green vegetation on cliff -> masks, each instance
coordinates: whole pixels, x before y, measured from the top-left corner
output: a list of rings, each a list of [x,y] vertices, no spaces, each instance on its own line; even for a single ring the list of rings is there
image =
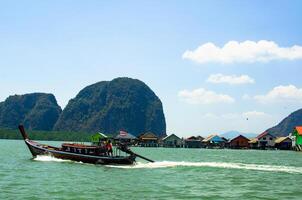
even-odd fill
[[[19,124],[24,124],[25,128],[31,130],[52,130],[54,125],[58,118],[61,112],[61,109],[57,102],[53,94],[37,93],[31,93],[33,94],[17,95],[9,96],[5,101],[0,103],[0,127],[5,128],[16,129]]]
[[[54,131],[27,131],[28,135],[29,135],[30,139],[35,140],[54,141],[70,141],[85,142],[89,142],[91,141],[91,137],[93,134],[84,133],[80,132],[74,132]],[[23,139],[19,131],[20,130],[4,129],[0,129],[0,139]]]
[[[293,131],[294,127],[302,125],[302,109],[300,109],[292,113],[284,119],[277,125],[267,130],[270,133],[277,136],[286,136]]]
[[[109,134],[117,133],[120,130],[124,130],[136,135],[150,131],[158,135],[165,135],[166,125],[161,101],[148,86],[139,80],[128,78],[118,78],[111,81],[102,81],[89,86],[80,91],[78,95],[73,99],[71,99],[66,107],[63,111],[55,125],[54,130],[89,132],[91,133],[99,131]]]

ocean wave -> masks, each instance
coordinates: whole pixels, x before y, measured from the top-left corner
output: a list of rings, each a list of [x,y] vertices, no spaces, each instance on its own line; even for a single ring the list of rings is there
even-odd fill
[[[217,168],[236,169],[255,170],[260,171],[281,172],[302,174],[302,167],[285,166],[271,165],[251,164],[239,163],[217,162],[188,162],[182,161],[184,162],[166,161],[158,161],[160,162],[148,163],[143,163],[137,162],[136,164],[127,166],[109,165],[108,167],[120,168],[127,169],[140,169],[147,168],[151,169],[155,168],[187,167],[210,167]]]

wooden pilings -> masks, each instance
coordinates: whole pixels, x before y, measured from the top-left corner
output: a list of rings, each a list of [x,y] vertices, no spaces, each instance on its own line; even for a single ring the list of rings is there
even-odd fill
[[[294,147],[296,151],[302,151],[302,145],[297,145],[297,143],[295,147]]]

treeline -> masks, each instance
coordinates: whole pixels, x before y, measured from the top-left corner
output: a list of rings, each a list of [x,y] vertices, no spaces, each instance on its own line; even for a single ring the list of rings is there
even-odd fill
[[[26,131],[30,139],[35,140],[55,141],[71,141],[86,142],[90,142],[92,134],[80,132],[74,132],[54,131]],[[19,131],[20,130],[4,129],[0,129],[0,139],[23,139]]]

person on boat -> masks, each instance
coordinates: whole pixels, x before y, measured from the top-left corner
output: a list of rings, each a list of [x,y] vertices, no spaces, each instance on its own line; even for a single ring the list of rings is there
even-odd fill
[[[101,138],[99,138],[98,145],[98,146],[102,146],[104,142],[105,141]]]
[[[108,156],[112,156],[113,154],[112,145],[110,140],[109,139],[106,146],[107,150]]]
[[[107,141],[106,140],[102,140],[99,144],[100,149],[99,147],[100,151],[100,155],[107,155]]]

